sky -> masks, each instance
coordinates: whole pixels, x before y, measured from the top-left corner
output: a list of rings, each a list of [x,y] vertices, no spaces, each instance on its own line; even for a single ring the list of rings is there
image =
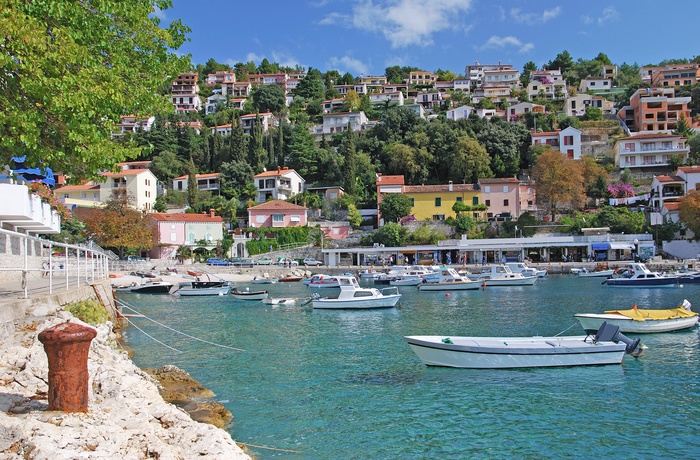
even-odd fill
[[[463,74],[466,65],[508,63],[520,70],[529,60],[541,67],[566,49],[574,59],[592,59],[603,51],[614,64],[656,64],[665,59],[692,58],[698,55],[697,19],[700,8],[699,0],[676,0],[667,4],[656,0],[579,1],[521,0],[239,0],[172,0],[173,7],[158,13],[163,25],[180,18],[191,30],[189,40],[177,52],[191,55],[193,64],[205,64],[210,58],[232,66],[238,62],[254,61],[258,65],[263,58],[289,67],[302,66],[307,70],[312,67],[323,72],[334,69],[343,74],[373,76],[384,75],[386,67],[409,66],[432,72],[441,69]]]

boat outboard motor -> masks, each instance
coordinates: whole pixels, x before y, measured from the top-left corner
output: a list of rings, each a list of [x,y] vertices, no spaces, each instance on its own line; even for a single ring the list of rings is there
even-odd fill
[[[626,353],[632,354],[638,346],[640,341],[640,338],[632,339],[628,338],[619,331],[619,327],[614,325],[603,322],[601,325],[594,338],[594,342],[603,341],[611,341],[615,343],[622,342],[626,344]]]

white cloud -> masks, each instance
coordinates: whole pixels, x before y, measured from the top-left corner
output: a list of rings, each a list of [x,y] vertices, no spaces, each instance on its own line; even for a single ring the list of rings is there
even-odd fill
[[[319,21],[318,22],[319,25],[339,25],[344,26],[351,22],[351,17],[347,15],[335,12],[331,12],[326,16]]]
[[[473,0],[432,0],[428,2],[421,0],[364,0],[353,8],[352,25],[361,30],[380,33],[390,42],[392,48],[398,48],[416,45],[425,46],[432,44],[434,34],[441,31],[454,28],[459,29],[459,15],[470,10]]]
[[[361,74],[368,75],[369,73],[368,67],[362,62],[359,60],[346,55],[339,58],[335,56],[330,58],[328,68],[334,69],[333,68],[337,69],[340,73],[348,72],[354,75],[359,75]]]
[[[542,24],[558,17],[561,12],[561,7],[557,7],[547,10],[545,10],[541,13],[524,13],[518,8],[512,8],[510,11],[510,15],[516,22],[531,25]]]
[[[518,52],[522,53],[526,53],[534,48],[534,43],[523,43],[517,38],[513,36],[507,36],[503,37],[497,36],[492,36],[478,49],[482,50],[491,49],[502,49],[507,47],[511,47],[518,48]]]
[[[602,13],[597,17],[592,17],[588,15],[582,15],[581,18],[582,23],[587,25],[595,23],[599,25],[604,25],[605,23],[618,21],[619,17],[619,13],[615,7],[611,5],[603,9]]]

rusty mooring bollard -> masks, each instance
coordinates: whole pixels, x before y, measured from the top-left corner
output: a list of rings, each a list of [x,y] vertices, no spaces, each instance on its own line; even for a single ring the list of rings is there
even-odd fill
[[[95,329],[74,323],[63,323],[41,332],[38,337],[44,348],[48,358],[49,374],[48,410],[57,410],[67,412],[88,412],[88,372],[87,365],[90,343],[97,333]]]

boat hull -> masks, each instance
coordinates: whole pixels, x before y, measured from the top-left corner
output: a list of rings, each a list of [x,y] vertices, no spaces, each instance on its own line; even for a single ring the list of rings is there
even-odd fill
[[[459,281],[455,282],[447,282],[425,283],[418,285],[418,289],[421,291],[444,291],[467,290],[477,290],[482,287],[482,283],[479,281]]]
[[[161,283],[157,284],[151,284],[139,285],[131,287],[129,291],[133,293],[144,294],[168,294],[173,287],[173,283]]]
[[[323,298],[315,299],[311,302],[314,309],[365,309],[388,308],[392,308],[398,303],[401,298],[401,294],[396,294],[394,295],[388,295],[377,298],[373,298],[364,300],[354,299],[343,299]]]
[[[269,297],[261,300],[263,304],[273,305],[292,304],[296,303],[298,299],[296,298],[273,298]]]
[[[486,286],[525,286],[534,285],[538,279],[537,275],[526,277],[502,278],[485,278],[482,283]]]
[[[609,277],[614,275],[614,270],[610,269],[609,270],[605,270],[588,272],[579,272],[576,276],[583,277]]]
[[[586,340],[585,336],[569,337],[460,337],[430,336],[408,336],[404,338],[414,352],[425,365],[432,366],[478,369],[497,369],[574,366],[620,364],[624,356],[626,347],[624,343],[603,342],[593,343],[590,337]],[[443,340],[448,340],[452,343],[444,343]]]
[[[630,318],[617,314],[576,314],[575,317],[579,322],[585,331],[597,331],[603,322],[620,327],[620,332],[627,333],[659,333],[677,331],[691,328],[698,324],[698,316],[657,320],[636,321]]]
[[[266,299],[269,295],[267,291],[237,291],[233,290],[235,291],[231,291],[231,295],[236,299],[241,300],[248,300],[253,301]]]
[[[219,287],[193,288],[189,287],[181,288],[175,292],[181,296],[221,296],[228,295],[231,289],[230,286],[223,286]]]
[[[602,282],[608,286],[617,287],[659,287],[670,288],[678,286],[680,282],[678,278],[646,278],[648,279],[640,278],[635,279],[621,278],[608,278]]]

